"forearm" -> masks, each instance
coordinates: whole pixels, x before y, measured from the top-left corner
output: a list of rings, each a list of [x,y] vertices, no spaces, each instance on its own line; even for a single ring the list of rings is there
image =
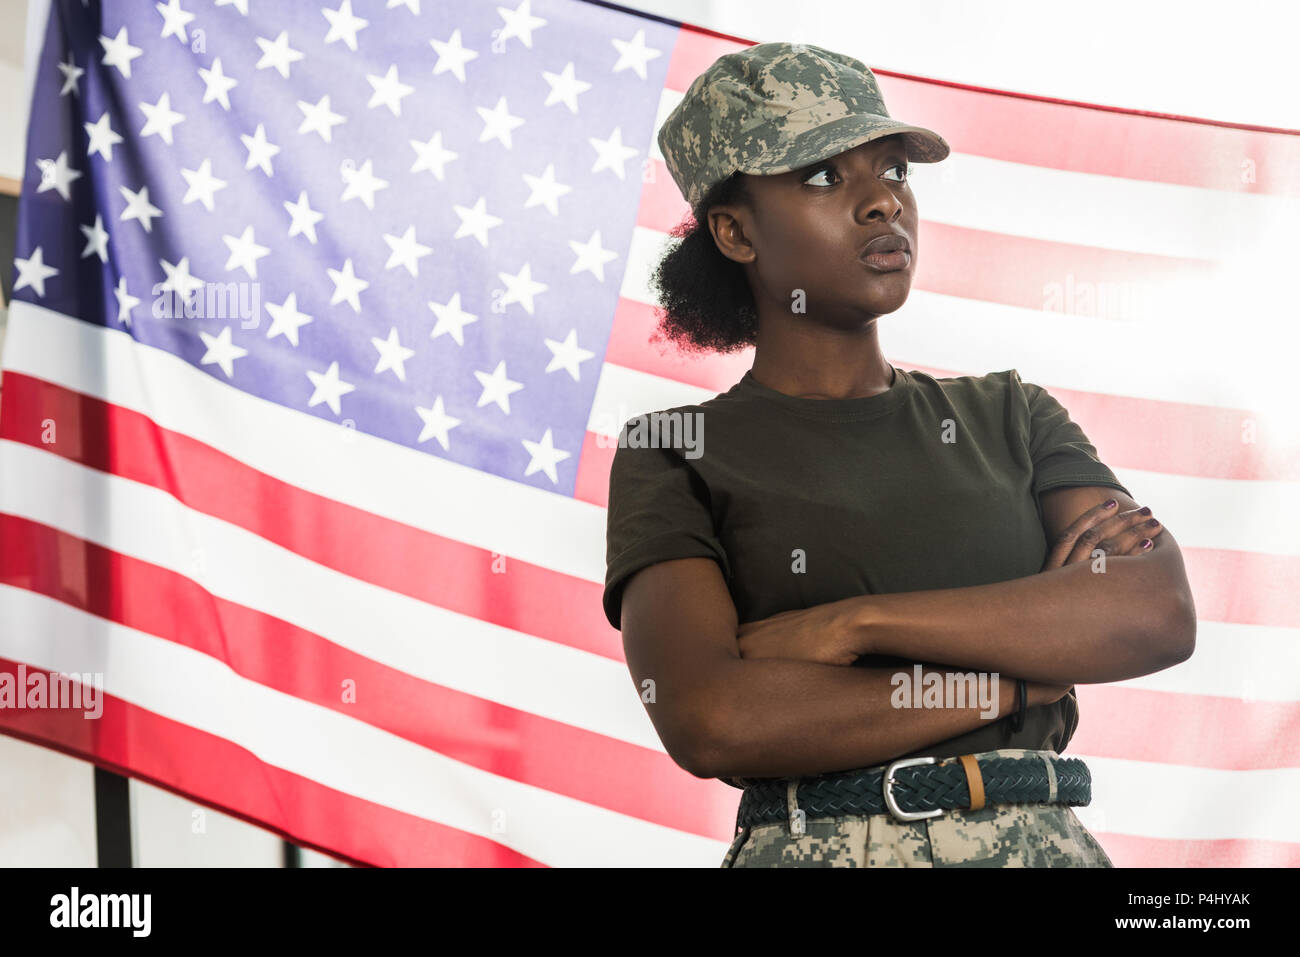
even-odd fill
[[[1007,672],[1035,681],[1062,685],[1117,681],[1161,670],[1179,660],[1182,610],[1166,590],[1157,587],[1139,564],[1150,559],[1145,556],[1110,558],[1105,573],[1094,572],[1089,562],[1079,562],[1029,577],[970,587],[862,596],[852,600],[856,605],[855,646],[863,653],[890,654],[977,670]]]
[[[712,693],[717,713],[709,747],[699,764],[710,777],[778,777],[810,775],[873,765],[976,729],[1009,714],[1015,707],[1015,678],[989,679],[981,694],[967,697],[964,707],[896,708],[892,701],[896,689],[891,676],[905,671],[910,681],[914,669],[845,667],[790,659],[735,660]],[[922,675],[940,671],[933,666],[924,666]]]

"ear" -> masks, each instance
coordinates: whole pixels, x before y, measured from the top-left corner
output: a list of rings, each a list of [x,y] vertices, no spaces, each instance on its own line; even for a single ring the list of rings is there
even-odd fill
[[[718,205],[710,208],[707,214],[707,223],[716,244],[725,257],[739,263],[753,262],[756,256],[751,243],[745,233],[743,218],[747,212],[738,205]]]

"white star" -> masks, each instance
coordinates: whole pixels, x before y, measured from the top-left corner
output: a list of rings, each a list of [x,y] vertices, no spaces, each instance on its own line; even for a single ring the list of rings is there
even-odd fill
[[[125,276],[121,276],[114,291],[118,306],[117,321],[129,326],[131,325],[131,310],[140,303],[140,299],[129,294],[127,289]]]
[[[173,141],[173,127],[185,119],[184,114],[170,110],[170,93],[164,92],[156,104],[140,103],[139,108],[146,114],[147,122],[139,132],[143,136],[158,134],[169,146]]]
[[[422,143],[417,140],[409,140],[410,145],[417,151],[417,158],[409,172],[418,172],[426,169],[432,172],[439,181],[444,180],[444,164],[459,155],[443,148],[441,140],[441,131],[437,131],[427,143]]]
[[[420,12],[419,7],[420,0],[388,0],[387,9],[392,9],[400,5],[407,6],[413,14],[418,16]]]
[[[188,44],[189,40],[186,30],[186,26],[195,19],[195,14],[186,12],[179,7],[179,0],[170,0],[167,4],[155,3],[155,7],[165,20],[160,38],[164,39],[171,35],[176,35],[184,43]]]
[[[36,162],[41,171],[41,181],[37,189],[38,193],[53,189],[57,190],[64,200],[69,200],[71,183],[82,176],[81,172],[69,167],[66,151],[62,151],[55,160],[39,159]]]
[[[478,239],[482,246],[486,247],[488,243],[487,230],[501,224],[504,220],[486,213],[485,197],[480,197],[473,208],[469,208],[453,204],[453,209],[461,219],[461,224],[452,238],[460,238],[464,236],[471,235]]]
[[[552,215],[559,215],[557,199],[572,191],[572,187],[555,182],[554,164],[549,164],[541,177],[522,174],[530,189],[530,194],[523,207],[528,208],[541,204],[546,206]]]
[[[180,262],[174,265],[164,260],[158,260],[167,276],[166,280],[159,285],[160,291],[174,291],[183,301],[188,301],[191,292],[196,292],[204,286],[204,280],[190,274],[189,268],[188,257],[183,257]]]
[[[324,40],[326,44],[342,39],[353,52],[357,52],[357,42],[356,33],[367,26],[369,21],[354,16],[352,12],[351,0],[343,0],[341,7],[336,11],[322,9],[322,13],[330,23],[330,28]]]
[[[230,111],[228,93],[234,86],[238,85],[238,81],[225,75],[221,63],[221,57],[216,57],[210,69],[200,68],[198,72],[205,84],[205,90],[202,102],[206,103],[217,100],[225,110]]]
[[[521,440],[530,456],[530,461],[524,473],[526,477],[538,471],[544,471],[553,484],[558,484],[558,478],[556,468],[557,463],[571,457],[571,452],[555,449],[552,443],[552,431],[549,427],[545,432],[540,442],[532,442],[528,440]]]
[[[335,290],[330,301],[330,306],[346,300],[356,312],[360,313],[359,293],[369,287],[370,283],[357,277],[354,272],[351,258],[347,258],[342,270],[327,269],[327,273],[335,285]]]
[[[494,108],[474,107],[484,122],[484,127],[478,141],[483,142],[493,138],[498,139],[508,148],[512,148],[511,131],[524,123],[524,118],[509,114],[505,96],[501,96]]]
[[[415,350],[402,346],[398,340],[396,327],[391,327],[387,339],[372,337],[371,341],[380,353],[380,357],[374,370],[376,374],[389,369],[395,373],[399,380],[405,382],[404,362],[415,354]]]
[[[343,171],[343,177],[347,184],[340,198],[344,201],[353,198],[360,198],[370,210],[374,210],[374,192],[388,187],[388,181],[375,177],[372,172],[372,161],[368,159],[363,163],[360,171],[345,167]]]
[[[305,190],[300,192],[297,203],[284,202],[284,206],[291,215],[292,219],[289,229],[290,238],[301,233],[307,236],[311,243],[315,244],[317,240],[315,229],[315,225],[324,218],[323,214],[311,209],[308,203],[307,194]]]
[[[558,74],[543,71],[542,75],[550,87],[550,91],[544,103],[545,107],[562,101],[574,114],[578,112],[577,96],[582,93],[592,88],[592,84],[577,80],[574,73],[574,62],[569,62],[565,67],[562,73]]]
[[[255,166],[260,166],[268,177],[273,175],[270,159],[282,151],[279,146],[269,143],[266,139],[264,128],[264,124],[259,123],[253,136],[241,134],[241,140],[248,151],[248,157],[246,162],[245,169],[250,170]]]
[[[216,0],[216,6],[220,7],[222,6],[233,5],[244,17],[248,16],[248,0]]]
[[[512,11],[502,7],[497,7],[497,11],[505,21],[505,25],[499,32],[497,37],[499,41],[503,43],[511,37],[518,37],[525,47],[532,48],[532,30],[539,28],[548,22],[544,19],[532,16],[530,9],[530,0],[523,0],[519,7]]]
[[[576,340],[576,329],[571,329],[563,343],[544,338],[544,342],[554,355],[544,371],[548,373],[563,368],[570,374],[574,381],[580,381],[580,374],[579,363],[593,357],[595,353],[578,347]]]
[[[297,310],[296,293],[290,293],[284,303],[279,305],[272,303],[267,303],[267,310],[272,317],[272,323],[267,332],[267,339],[283,334],[296,348],[299,344],[298,331],[303,325],[312,322],[314,318]]]
[[[105,52],[101,62],[104,67],[115,66],[124,77],[131,78],[131,61],[142,55],[142,49],[129,44],[127,29],[124,25],[112,40],[104,35],[99,36],[99,40]]]
[[[327,93],[314,105],[304,101],[298,101],[297,105],[304,115],[304,119],[298,129],[297,133],[318,132],[325,142],[331,142],[332,127],[341,124],[346,121],[346,117],[330,110],[330,98]]]
[[[516,302],[520,303],[531,316],[534,311],[533,297],[549,288],[546,284],[531,279],[531,265],[526,262],[519,273],[513,276],[503,272],[498,272],[498,276],[507,284],[507,291],[499,301],[501,306]]]
[[[367,79],[374,91],[367,105],[372,108],[378,105],[386,105],[395,116],[400,116],[400,99],[414,92],[414,87],[401,83],[398,78],[396,66],[391,64],[385,76],[367,75]]]
[[[98,214],[92,227],[83,225],[79,227],[88,242],[80,256],[84,258],[93,254],[98,256],[102,262],[107,262],[107,242],[109,238],[108,232],[103,228],[102,215]]]
[[[64,83],[60,91],[60,96],[67,95],[70,91],[75,95],[79,95],[79,90],[77,86],[78,81],[85,71],[76,65],[70,51],[68,61],[57,64],[59,69],[65,77]]]
[[[198,333],[206,348],[205,354],[200,360],[200,365],[216,363],[229,379],[233,375],[233,361],[248,355],[248,350],[233,344],[231,336],[231,328],[227,326],[221,329],[218,335],[214,336],[202,331]]]
[[[312,407],[325,401],[336,416],[340,414],[340,397],[355,390],[355,386],[339,379],[338,361],[333,361],[326,373],[322,374],[308,370],[306,374],[313,384],[314,390],[307,407]]]
[[[432,408],[426,409],[417,406],[415,410],[424,423],[417,442],[421,443],[435,436],[444,450],[448,450],[449,446],[448,430],[461,424],[461,420],[457,419],[446,414],[443,407],[443,399],[441,395],[436,398]]]
[[[257,244],[254,240],[254,229],[250,224],[239,237],[224,234],[222,238],[231,251],[225,266],[227,271],[242,267],[251,278],[257,279],[257,260],[269,254],[270,248]]]
[[[127,205],[120,217],[121,221],[136,219],[140,220],[146,232],[151,232],[151,219],[163,216],[162,211],[150,203],[148,197],[148,187],[143,185],[139,192],[134,192],[123,186],[119,188],[121,195],[127,200]]]
[[[188,204],[196,200],[201,201],[210,212],[214,209],[214,195],[216,191],[227,186],[227,182],[211,175],[211,161],[205,157],[198,170],[181,169],[181,173],[188,183],[188,189],[182,200],[183,204]]]
[[[645,33],[644,29],[639,29],[631,41],[626,41],[615,39],[611,41],[619,53],[619,58],[613,69],[615,73],[631,67],[643,79],[647,79],[646,66],[648,61],[662,55],[662,51],[645,47]]]
[[[463,346],[463,327],[468,324],[477,321],[478,317],[462,310],[460,304],[460,293],[456,292],[446,304],[441,304],[431,301],[427,302],[428,308],[437,316],[437,321],[430,338],[434,339],[445,333],[449,333],[459,346]]]
[[[29,286],[34,289],[38,296],[45,297],[45,279],[58,275],[59,269],[44,265],[41,246],[37,246],[29,259],[15,258],[15,264],[19,274],[13,286],[14,292]]]
[[[401,237],[385,234],[383,237],[391,249],[391,254],[384,268],[389,269],[399,265],[404,265],[412,276],[418,275],[418,259],[431,253],[433,248],[416,242],[414,232],[416,228],[412,224]]]
[[[571,275],[583,271],[590,271],[599,281],[604,282],[604,264],[617,258],[617,254],[601,246],[600,230],[596,230],[585,244],[571,240],[567,242],[577,257],[570,271]]]
[[[509,415],[509,395],[524,388],[522,384],[506,378],[505,360],[501,360],[491,374],[480,371],[474,371],[475,376],[484,388],[477,403],[477,407],[481,407],[489,402],[495,402],[505,412]]]
[[[89,137],[89,144],[87,148],[87,156],[91,156],[98,152],[107,160],[112,161],[112,146],[122,142],[123,138],[110,127],[110,116],[109,112],[104,112],[96,123],[85,122],[83,125]]]
[[[273,67],[285,78],[289,77],[290,65],[303,59],[305,55],[299,51],[289,47],[287,32],[282,30],[274,42],[260,37],[255,38],[263,53],[256,65],[257,70]]]
[[[461,44],[461,29],[456,29],[447,41],[430,40],[430,44],[438,54],[438,59],[432,71],[434,75],[449,71],[453,73],[462,84],[466,81],[464,65],[471,60],[476,58],[480,55],[475,51],[465,48]]]
[[[606,141],[591,137],[588,142],[597,150],[598,156],[590,172],[597,172],[602,169],[610,169],[621,179],[625,179],[624,162],[638,152],[635,148],[622,146],[622,138],[621,127],[616,127],[610,137]]]

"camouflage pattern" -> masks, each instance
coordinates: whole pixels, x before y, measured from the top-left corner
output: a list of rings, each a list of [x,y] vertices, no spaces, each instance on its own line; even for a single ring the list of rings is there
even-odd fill
[[[722,863],[722,868],[735,867],[1114,867],[1109,857],[1068,805],[1041,803],[987,805],[977,811],[953,809],[933,818],[899,822],[888,813],[805,819],[805,834],[792,837],[788,821],[765,823],[742,830],[734,839]],[[1008,748],[974,753],[977,759],[1005,756],[1056,755],[1052,752]]]
[[[910,162],[936,163],[949,155],[948,143],[935,132],[890,118],[873,73],[862,61],[807,43],[768,42],[722,56],[690,84],[683,98],[665,120],[656,138],[671,175],[692,208],[712,186],[738,171],[760,175],[787,172],[883,136],[902,134]]]

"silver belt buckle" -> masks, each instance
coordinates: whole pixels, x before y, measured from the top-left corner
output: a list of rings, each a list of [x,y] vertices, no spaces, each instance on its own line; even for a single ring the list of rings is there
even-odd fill
[[[909,766],[937,763],[933,756],[896,760],[888,765],[883,776],[883,793],[886,806],[893,817],[900,821],[911,821],[934,817],[943,814],[944,808],[937,808],[927,811],[917,811],[913,812],[903,811],[896,801],[892,791],[895,780],[893,776],[896,769]]]

